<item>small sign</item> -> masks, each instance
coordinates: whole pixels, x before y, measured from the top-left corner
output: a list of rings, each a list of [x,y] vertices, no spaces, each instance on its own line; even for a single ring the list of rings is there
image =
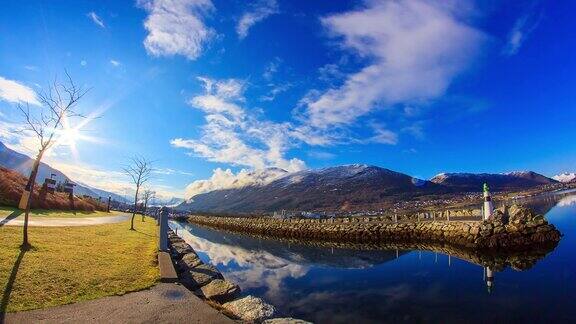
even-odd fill
[[[73,188],[75,185],[74,183],[70,182],[66,182],[64,185],[64,192],[71,194],[73,193]]]
[[[46,178],[45,180],[45,184],[47,192],[54,193],[56,188],[56,180],[50,178]]]

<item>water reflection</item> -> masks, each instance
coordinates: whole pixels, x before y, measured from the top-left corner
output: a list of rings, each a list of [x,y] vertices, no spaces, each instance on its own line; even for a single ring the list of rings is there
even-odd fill
[[[289,292],[284,290],[284,282],[288,279],[298,279],[307,274],[311,267],[354,269],[364,269],[396,259],[409,251],[390,250],[388,251],[371,249],[361,250],[353,248],[334,247],[320,248],[316,246],[298,244],[286,241],[277,241],[221,232],[211,229],[199,227],[193,225],[173,222],[169,225],[206,260],[217,266],[226,273],[226,277],[240,285],[243,290],[256,289],[263,292],[265,297],[271,302],[278,302],[285,298],[281,295]]]
[[[440,244],[407,244],[367,245],[311,242],[305,243],[292,240],[277,240],[233,234],[187,224],[171,223],[171,227],[193,247],[204,260],[217,266],[227,278],[239,284],[244,292],[262,297],[277,307],[284,315],[302,318],[320,323],[348,323],[352,321],[365,323],[398,322],[448,322],[477,321],[515,322],[521,320],[536,322],[551,319],[568,319],[576,317],[576,308],[573,299],[568,297],[576,289],[575,266],[569,253],[576,247],[576,241],[563,239],[559,248],[546,258],[555,246],[523,253],[491,254],[462,249]],[[535,199],[528,202],[549,213],[549,220],[553,222],[567,210],[576,215],[576,194],[562,196],[544,197],[539,206]],[[573,218],[561,217],[571,226],[560,230],[566,234],[576,225]],[[528,306],[539,302],[540,308]]]
[[[559,207],[566,207],[576,205],[576,195],[571,196],[565,197],[560,200],[557,205]]]

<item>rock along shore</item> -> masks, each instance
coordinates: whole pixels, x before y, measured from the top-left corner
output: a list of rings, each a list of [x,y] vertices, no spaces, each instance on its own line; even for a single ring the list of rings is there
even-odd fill
[[[229,217],[188,216],[188,222],[213,228],[274,238],[299,239],[338,242],[363,243],[408,242],[443,243],[470,249],[487,250],[527,250],[535,247],[556,245],[560,241],[562,234],[541,215],[537,215],[530,209],[514,205],[508,208],[503,207],[496,210],[493,219],[486,221],[416,221],[412,220],[393,222],[377,217],[322,219],[278,219],[262,217],[253,217],[249,218]]]
[[[175,233],[171,230],[168,230],[168,237],[171,256],[178,274],[179,280],[184,286],[192,291],[198,296],[210,301],[212,305],[224,311],[224,313],[233,318],[242,320],[248,323],[279,324],[312,324],[302,320],[290,318],[274,318],[277,314],[277,309],[260,298],[249,295],[245,296],[240,296],[240,288],[235,284],[225,279],[221,273],[213,266],[205,263],[199,258],[194,249]]]

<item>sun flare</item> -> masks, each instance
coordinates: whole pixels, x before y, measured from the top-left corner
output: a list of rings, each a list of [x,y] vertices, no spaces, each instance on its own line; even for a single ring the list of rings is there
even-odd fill
[[[78,140],[80,140],[82,135],[81,135],[79,130],[76,128],[65,128],[67,129],[63,129],[60,133],[59,142],[60,145],[73,146],[75,146]]]

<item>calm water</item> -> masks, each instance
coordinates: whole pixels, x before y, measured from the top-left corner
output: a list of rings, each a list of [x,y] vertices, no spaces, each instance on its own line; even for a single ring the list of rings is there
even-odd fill
[[[277,307],[282,315],[300,318],[318,323],[335,323],[430,322],[441,323],[464,322],[544,322],[551,323],[576,321],[576,241],[576,194],[565,196],[550,196],[530,201],[531,205],[546,213],[547,219],[558,227],[564,236],[557,247],[528,270],[520,271],[509,268],[495,273],[493,290],[488,292],[483,267],[455,257],[428,251],[395,251],[319,248],[254,238],[207,229],[188,224],[172,223],[172,227],[197,251],[202,259],[218,267],[228,279],[240,285],[244,293],[258,296]]]

